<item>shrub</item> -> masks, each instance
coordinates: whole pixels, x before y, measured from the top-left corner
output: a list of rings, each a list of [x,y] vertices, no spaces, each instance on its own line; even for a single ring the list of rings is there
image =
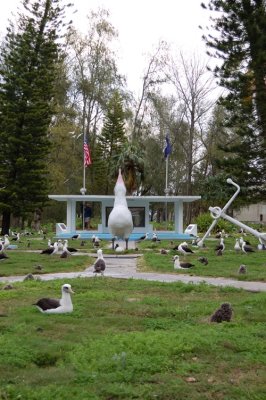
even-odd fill
[[[213,221],[213,218],[212,218],[210,213],[202,213],[196,218],[196,222],[198,229],[199,232],[206,232],[210,226]],[[236,228],[234,225],[227,221],[221,218],[220,218],[217,223],[214,229],[214,232],[216,232],[224,229],[226,233],[233,232]]]

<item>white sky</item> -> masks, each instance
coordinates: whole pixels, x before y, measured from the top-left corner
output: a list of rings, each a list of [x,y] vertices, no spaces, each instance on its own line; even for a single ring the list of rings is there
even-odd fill
[[[119,59],[118,63],[120,71],[119,72],[127,76],[128,84],[129,89],[138,92],[141,86],[141,78],[147,66],[147,54],[152,53],[159,41],[163,39],[173,46],[178,51],[182,51],[187,57],[195,55],[207,61],[206,48],[204,43],[201,38],[202,32],[197,25],[205,26],[210,24],[209,18],[210,14],[208,10],[203,10],[200,6],[202,0],[83,0],[71,0],[78,12],[74,16],[74,24],[79,31],[86,33],[86,17],[92,9],[96,11],[99,7],[110,10],[110,21],[119,34],[118,53]],[[1,1],[0,20],[0,33],[4,34],[9,18],[12,18],[12,12],[16,13],[20,0]]]

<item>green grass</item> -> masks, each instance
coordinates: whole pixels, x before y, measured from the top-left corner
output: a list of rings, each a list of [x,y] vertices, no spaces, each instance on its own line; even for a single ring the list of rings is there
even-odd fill
[[[229,288],[216,288],[205,285],[195,285],[176,283],[171,284],[131,280],[121,280],[98,277],[89,279],[80,278],[72,280],[74,312],[68,315],[43,315],[32,304],[41,296],[58,296],[62,281],[30,281],[14,284],[14,290],[0,292],[0,399],[55,400],[70,398],[77,400],[91,399],[95,400],[132,399],[151,400],[190,399],[265,400],[265,313],[266,293],[251,293]],[[232,303],[234,312],[232,322],[219,324],[209,323],[210,315],[224,301]],[[195,382],[188,382],[187,378],[193,378]]]
[[[174,244],[170,244],[169,240],[164,240],[160,242],[154,243],[150,241],[145,241],[138,243],[139,251],[143,253],[143,260],[139,261],[139,270],[152,271],[166,273],[185,274],[197,276],[224,277],[240,280],[257,281],[266,281],[266,252],[257,250],[253,253],[248,255],[242,253],[236,254],[234,250],[235,238],[227,238],[225,241],[226,248],[223,256],[217,256],[214,250],[219,241],[215,239],[207,239],[205,243],[207,247],[202,249],[190,246],[195,253],[184,256],[177,252],[171,249],[175,246],[181,242],[176,240]],[[180,254],[180,261],[187,261],[195,265],[191,270],[174,270],[172,258],[176,254]],[[247,274],[243,275],[238,275],[238,269],[241,264],[247,265]],[[202,264],[197,260],[201,256],[207,257],[209,262],[207,266]],[[170,249],[169,254],[165,255],[160,254],[160,248]],[[256,241],[253,236],[248,238],[253,244],[256,250]]]
[[[1,260],[0,265],[0,276],[21,275],[26,275],[30,273],[39,275],[47,273],[60,272],[69,272],[82,271],[93,264],[95,261],[95,259],[89,256],[83,255],[77,255],[70,256],[65,259],[61,259],[59,255],[43,255],[39,253],[27,253],[14,250],[5,251],[9,258],[4,260]],[[39,271],[34,267],[41,266],[43,270]]]
[[[226,249],[223,256],[216,256],[215,247],[219,240],[212,238],[205,240],[206,248],[202,249],[193,247],[194,254],[185,256],[180,255],[180,261],[189,261],[195,265],[191,270],[174,270],[172,257],[179,252],[171,250],[174,246],[180,243],[180,240],[173,243],[167,240],[155,243],[150,240],[136,243],[137,251],[133,250],[126,251],[122,254],[143,254],[143,258],[139,258],[138,265],[138,269],[142,271],[151,271],[164,273],[185,274],[197,276],[222,277],[240,280],[257,281],[266,281],[266,251],[257,251],[249,255],[243,254],[236,254],[234,250],[235,237],[230,237],[225,239]],[[23,275],[29,273],[34,273],[41,274],[33,268],[37,265],[42,265],[43,269],[41,273],[80,271],[93,264],[95,260],[91,257],[87,256],[73,256],[62,260],[58,255],[50,256],[40,254],[40,251],[47,248],[47,241],[39,237],[33,237],[27,238],[23,237],[16,250],[5,251],[10,259],[1,261],[0,268],[0,276],[17,275]],[[94,248],[91,240],[84,240],[84,246],[81,246],[81,240],[69,240],[69,246],[74,247],[84,253],[96,253],[97,249]],[[106,255],[115,253],[110,247],[110,241],[102,240],[101,247]],[[239,275],[238,271],[240,264],[246,264],[248,273],[244,275]],[[199,256],[204,256],[208,258],[209,263],[206,267],[198,261]],[[256,250],[257,240],[250,234],[247,238],[253,245]],[[169,255],[160,255],[160,248],[170,249]],[[46,236],[53,238],[52,234]],[[28,241],[30,241],[30,247],[28,247]]]
[[[76,400],[134,400],[171,399],[209,400],[265,400],[265,313],[266,293],[251,293],[231,288],[216,288],[204,284],[198,285],[175,283],[170,284],[146,281],[109,279],[104,277],[71,279],[71,284],[75,292],[73,296],[74,312],[68,315],[43,315],[32,304],[39,298],[44,296],[59,297],[62,280],[48,281],[27,281],[13,284],[13,290],[0,290],[0,399],[9,400],[21,399],[30,400],[60,400],[70,397]],[[194,249],[195,253],[185,258],[195,264],[192,270],[180,272],[202,276],[220,276],[241,279],[265,281],[266,275],[265,252],[258,252],[248,256],[233,252],[234,238],[227,238],[225,255],[217,257],[214,250],[217,241],[212,239],[206,241],[207,249]],[[10,258],[0,262],[0,272],[1,276],[68,271],[81,271],[93,264],[94,259],[88,255],[74,256],[62,260],[58,255],[52,256],[41,255],[39,251],[47,247],[47,240],[31,236],[29,248],[27,239],[23,238],[17,250],[6,251]],[[150,240],[135,244],[141,254],[139,269],[167,273],[180,273],[173,269],[173,250],[167,255],[159,254],[160,248],[173,248],[169,240],[154,244]],[[232,322],[219,324],[210,323],[210,316],[222,302],[231,302],[234,311]],[[81,241],[69,241],[69,245],[89,254],[96,251],[88,239],[81,248]],[[247,264],[248,274],[240,277],[237,272],[240,264]],[[202,255],[208,257],[210,263],[205,267],[196,260]],[[106,254],[111,252],[108,241],[102,241],[101,246]],[[44,270],[36,272],[35,265],[42,265]]]

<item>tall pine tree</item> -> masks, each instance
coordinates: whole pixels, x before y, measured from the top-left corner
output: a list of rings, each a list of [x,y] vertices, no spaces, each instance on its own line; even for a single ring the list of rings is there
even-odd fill
[[[100,146],[102,157],[102,164],[106,172],[105,194],[112,193],[114,185],[113,185],[115,177],[111,175],[113,175],[114,167],[117,163],[123,145],[127,140],[125,133],[124,111],[123,110],[122,99],[118,91],[115,91],[112,97],[109,102],[103,128],[101,134],[98,138],[99,148]]]
[[[259,200],[265,196],[266,142],[266,89],[265,85],[266,77],[266,8],[264,0],[209,0],[208,8],[214,12],[213,23],[213,32],[204,38],[208,47],[213,50],[210,54],[221,60],[221,64],[215,68],[215,74],[220,80],[220,84],[227,89],[227,94],[221,101],[228,111],[226,127],[232,129],[238,134],[239,138],[229,146],[223,148],[227,153],[223,160],[219,160],[219,166],[230,173],[242,187],[246,187],[248,195],[246,198],[250,201]],[[208,7],[203,2],[202,7]]]
[[[0,60],[0,210],[2,214],[2,234],[8,233],[11,214],[24,218],[37,207],[42,207],[46,201],[49,188],[47,179],[46,158],[49,151],[49,127],[54,111],[54,94],[57,65],[60,55],[60,48],[58,44],[59,32],[63,23],[64,9],[59,0],[42,0],[36,1],[24,0],[23,4],[25,11],[19,15],[17,27],[11,24],[8,29],[2,48]]]

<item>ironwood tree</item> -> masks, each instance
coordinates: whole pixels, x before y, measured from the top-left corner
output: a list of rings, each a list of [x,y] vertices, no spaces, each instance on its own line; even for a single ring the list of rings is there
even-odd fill
[[[237,181],[240,185],[248,190],[248,196],[246,197],[249,201],[260,200],[265,194],[266,144],[266,89],[265,85],[266,77],[266,6],[264,0],[210,0],[207,5],[202,3],[203,7],[213,11],[212,26],[212,33],[203,37],[209,49],[209,54],[219,59],[219,65],[215,67],[214,72],[219,79],[220,85],[226,88],[227,94],[221,99],[221,103],[225,106],[228,112],[225,126],[238,134],[238,139],[222,149],[228,153],[223,160],[218,160],[219,165],[224,171],[228,171]]]
[[[24,10],[19,15],[16,25],[11,22],[3,42],[0,60],[0,208],[2,214],[2,235],[9,232],[11,215],[24,218],[36,208],[42,208],[46,201],[49,188],[47,176],[46,159],[50,147],[49,136],[49,127],[54,111],[55,103],[54,99],[55,81],[57,73],[57,64],[60,57],[60,47],[58,40],[64,25],[64,15],[65,7],[60,5],[60,0],[43,0],[37,1],[23,0]]]
[[[108,104],[107,112],[105,118],[103,128],[100,135],[97,137],[99,147],[101,150],[101,162],[102,168],[106,171],[105,190],[105,194],[109,194],[113,192],[114,183],[117,177],[117,172],[114,177],[113,170],[113,166],[116,165],[124,143],[127,141],[125,130],[125,126],[124,113],[123,108],[122,99],[118,91],[114,91],[113,95]]]

